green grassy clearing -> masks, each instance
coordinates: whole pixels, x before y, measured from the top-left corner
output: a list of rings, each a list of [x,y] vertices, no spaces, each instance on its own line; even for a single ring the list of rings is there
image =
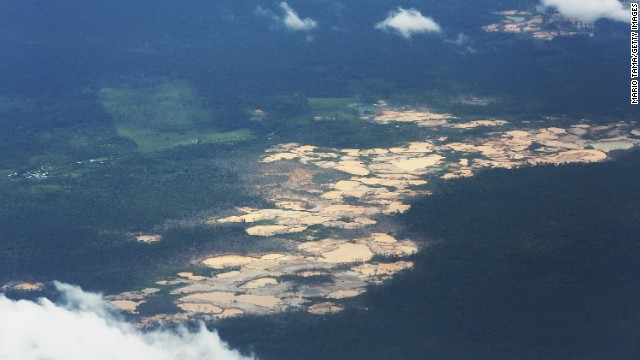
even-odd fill
[[[352,98],[308,98],[308,102],[311,108],[314,117],[321,117],[330,120],[357,120],[357,116],[352,106],[356,101]]]
[[[137,145],[139,151],[145,153],[169,149],[177,146],[190,145],[194,143],[210,143],[245,140],[253,137],[250,130],[244,129],[222,132],[216,130],[216,119],[210,110],[203,106],[196,92],[188,83],[179,81],[168,81],[155,85],[135,88],[131,87],[111,88],[103,88],[100,92],[103,105],[106,111],[113,117],[118,134],[134,141]]]

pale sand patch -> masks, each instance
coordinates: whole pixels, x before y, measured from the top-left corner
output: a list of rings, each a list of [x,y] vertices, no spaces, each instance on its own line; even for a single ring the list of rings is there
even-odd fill
[[[202,261],[202,264],[211,268],[220,269],[228,267],[240,266],[256,261],[257,259],[253,257],[242,256],[238,255],[224,255],[226,256],[221,256],[209,258]]]
[[[268,285],[276,285],[279,283],[277,279],[269,277],[264,277],[266,278],[261,278],[252,280],[247,282],[241,286],[241,288],[250,289],[262,288]]]
[[[414,153],[429,153],[433,151],[433,145],[429,143],[425,142],[410,142],[408,148],[407,147],[407,152]]]
[[[126,311],[128,312],[135,313],[139,305],[145,302],[145,301],[122,300],[112,300],[110,301],[109,301],[114,307],[122,311]]]
[[[312,215],[314,216],[307,216],[302,218],[301,217],[299,221],[308,226],[316,225],[318,224],[322,224],[328,221],[334,220],[332,217],[316,215]]]
[[[358,157],[360,153],[360,149],[340,149],[339,152],[345,153],[349,156]]]
[[[293,150],[300,153],[312,152],[317,148],[316,146],[308,145],[305,145],[297,147],[298,148]]]
[[[508,124],[510,122],[503,120],[476,120],[468,122],[457,124],[452,127],[456,128],[467,129],[471,128],[475,128],[481,126],[500,126]]]
[[[520,152],[524,151],[533,144],[533,140],[528,138],[517,138],[513,138],[501,139],[500,144],[507,148],[511,151]]]
[[[371,196],[375,196],[380,195],[384,193],[388,193],[390,191],[386,189],[376,188],[371,188],[362,184],[357,187],[350,190],[346,190],[343,192],[345,197],[351,197],[362,198],[368,195]]]
[[[437,155],[433,155],[425,157],[417,158],[412,158],[392,163],[393,165],[405,171],[412,172],[431,166],[433,166],[441,162],[444,157]]]
[[[378,268],[377,264],[374,264],[366,263],[361,265],[355,266],[352,267],[351,270],[362,274],[363,275],[372,277],[378,275]]]
[[[573,127],[568,130],[569,133],[579,136],[583,136],[587,134],[588,134],[588,130],[580,128],[573,128]]]
[[[249,213],[241,216],[244,222],[249,222],[247,223],[255,222],[261,220],[265,217],[266,214],[259,212],[255,212],[253,213]]]
[[[448,119],[452,119],[457,118],[450,114],[439,114],[428,111],[406,110],[399,111],[395,110],[385,109],[381,114],[373,118],[374,121],[382,123],[397,122],[414,122],[424,126],[436,126],[448,124]]]
[[[262,295],[244,294],[236,296],[236,301],[241,302],[248,303],[267,308],[273,309],[280,305],[282,300],[274,296],[268,295]]]
[[[237,216],[232,216],[218,220],[217,222],[224,223],[230,223],[228,222],[235,223],[243,222],[250,223],[255,222],[263,219],[266,215],[265,213],[257,210],[249,209],[245,209],[248,213],[243,215]]]
[[[358,181],[352,180],[340,180],[333,186],[336,190],[345,191],[350,190],[362,184]]]
[[[463,177],[469,177],[473,176],[473,170],[470,168],[466,169],[460,169],[460,171],[459,175]]]
[[[146,288],[142,290],[141,289],[141,293],[144,293],[142,294],[147,295],[155,293],[161,290],[157,288]]]
[[[305,203],[303,202],[289,201],[275,201],[276,208],[277,207],[283,209],[299,211],[301,211],[305,210]]]
[[[347,241],[340,239],[334,239],[328,238],[318,241],[311,241],[298,244],[297,248],[301,251],[314,254],[336,249]]]
[[[390,148],[389,151],[394,154],[399,154],[420,153],[429,153],[433,152],[433,145],[429,143],[425,142],[409,142],[408,146],[402,147],[398,147]]]
[[[414,267],[414,263],[411,261],[399,261],[394,263],[390,263],[378,264],[378,267],[385,270],[390,271],[398,271],[406,269],[409,269]]]
[[[296,275],[303,277],[307,277],[318,276],[327,275],[331,274],[327,271],[325,270],[306,270],[296,273]]]
[[[201,313],[218,314],[222,313],[224,309],[215,305],[207,303],[180,303],[176,305],[183,310],[188,312],[195,313]]]
[[[197,293],[191,294],[183,297],[178,300],[184,302],[210,303],[221,304],[228,304],[233,302],[236,298],[235,294],[227,292],[215,291],[216,292]]]
[[[345,213],[363,215],[372,214],[376,212],[375,209],[368,208],[368,207],[353,205],[335,204],[337,205],[332,205],[328,206],[323,209],[323,213],[328,213],[343,214]]]
[[[390,256],[408,256],[414,254],[418,251],[418,246],[414,242],[407,240],[403,241],[392,244],[369,242],[367,244],[370,250],[376,254],[380,254]]]
[[[636,136],[640,136],[640,130],[634,130],[636,129],[632,130],[631,130],[630,134],[631,132],[631,134]]]
[[[363,244],[355,244],[347,243],[341,245],[335,250],[322,253],[323,258],[319,260],[324,262],[335,263],[346,263],[360,261],[367,261],[372,258],[373,254],[367,245]]]
[[[343,193],[342,191],[330,191],[321,195],[321,199],[322,198],[329,200],[337,200],[342,198],[344,194]]]
[[[477,146],[476,149],[481,152],[484,156],[489,157],[494,157],[499,156],[503,154],[503,151],[499,149],[494,148],[492,145],[480,145],[482,146]]]
[[[368,263],[352,267],[351,270],[358,272],[366,276],[390,276],[400,271],[413,268],[414,264],[410,261],[397,261],[399,262],[391,263],[372,264]]]
[[[593,148],[607,152],[615,150],[625,150],[635,147],[635,143],[632,141],[627,141],[621,140],[623,141],[605,141],[595,142],[589,143]]]
[[[515,138],[526,138],[532,135],[531,134],[531,133],[527,131],[521,130],[512,130],[504,133],[505,136],[509,136]]]
[[[463,166],[468,166],[469,164],[469,159],[463,158],[459,160],[459,164]]]
[[[226,279],[236,277],[242,273],[239,271],[228,271],[230,272],[221,273],[216,275],[216,278],[222,279]]]
[[[366,290],[362,289],[351,289],[349,290],[340,290],[332,292],[325,297],[329,298],[334,299],[339,299],[355,297],[361,294]]]
[[[550,127],[546,129],[546,130],[555,134],[566,134],[566,129],[562,128],[554,127]]]
[[[338,163],[334,161],[317,161],[313,163],[314,165],[322,168],[331,169],[335,169],[338,165]]]
[[[261,160],[262,162],[267,163],[273,162],[281,160],[291,160],[296,158],[299,156],[296,154],[286,152],[288,153],[279,153],[271,155],[266,157]]]
[[[272,260],[281,258],[287,255],[283,254],[275,253],[269,253],[271,254],[266,254],[260,257],[261,260]]]
[[[417,122],[417,125],[427,127],[431,127],[444,126],[449,124],[448,120],[424,120]]]
[[[460,178],[461,176],[459,174],[453,173],[447,173],[441,176],[441,178],[445,180]]]
[[[534,135],[533,134],[533,138],[538,141],[549,140],[554,140],[558,139],[558,135],[555,133],[547,129],[543,129],[538,133]]]
[[[410,209],[412,207],[409,205],[403,204],[399,202],[390,202],[387,207],[383,212],[383,213],[387,214],[400,213],[404,213]]]
[[[495,160],[475,159],[474,164],[476,168],[480,168],[484,167],[489,168],[498,168],[513,169],[523,165],[523,163],[519,162],[510,161],[502,160]]]
[[[575,162],[599,162],[607,159],[607,155],[603,152],[599,150],[570,150],[568,151],[562,152],[555,154],[551,154],[535,158],[529,159],[529,163],[534,164],[548,163],[553,164],[561,164]]]
[[[281,302],[281,299],[270,295],[259,295],[247,294],[237,295],[227,292],[216,291],[214,292],[196,293],[185,296],[179,299],[180,302],[185,303],[211,303],[223,306],[232,306],[238,303],[246,303],[271,309],[275,309]]]
[[[457,142],[454,142],[443,145],[446,147],[459,152],[478,152],[475,145]]]
[[[138,235],[140,236],[136,236],[136,240],[140,242],[147,243],[154,243],[160,241],[162,237],[161,235]]]
[[[37,283],[21,282],[10,286],[8,285],[3,286],[2,289],[6,289],[10,288],[15,290],[26,291],[34,291],[42,289],[45,285],[42,283]]]
[[[244,311],[240,309],[234,308],[226,308],[222,313],[218,314],[215,315],[216,318],[228,318],[241,315],[244,314]]]
[[[368,175],[371,172],[364,167],[362,162],[358,161],[340,161],[336,167],[336,169],[353,175],[364,176]]]
[[[370,150],[374,153],[373,154],[379,155],[383,155],[388,153],[388,151],[387,149],[379,148],[374,148]]]
[[[357,178],[357,180],[367,185],[375,185],[391,187],[402,188],[406,186],[417,186],[426,185],[428,182],[425,180],[409,180],[397,179],[399,180],[385,178],[381,177],[374,177],[372,178]]]
[[[371,241],[379,243],[382,243],[393,244],[398,242],[395,238],[388,234],[384,233],[372,233],[370,236]]]
[[[322,315],[323,314],[334,314],[344,310],[344,308],[330,302],[321,302],[323,303],[319,303],[312,305],[307,309],[309,313]]]
[[[199,281],[207,279],[207,277],[194,275],[192,272],[179,272],[177,275],[184,278],[195,281]]]
[[[559,148],[572,149],[577,150],[584,149],[584,143],[581,142],[577,143],[573,143],[565,142],[557,140],[548,140],[550,141],[545,141],[540,143],[546,146]]]
[[[121,293],[116,296],[109,296],[108,299],[119,300],[143,300],[146,296],[154,293],[160,290],[156,288],[148,288],[140,291],[135,291],[125,292]],[[182,284],[186,282],[182,280],[175,284]]]
[[[246,233],[250,235],[257,236],[271,236],[281,234],[302,232],[308,227],[304,226],[292,227],[280,225],[260,225],[252,227],[246,229]]]

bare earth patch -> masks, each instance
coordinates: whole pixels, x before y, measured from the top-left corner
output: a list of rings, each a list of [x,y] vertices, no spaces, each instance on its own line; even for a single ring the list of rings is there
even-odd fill
[[[260,242],[287,235],[290,246],[288,250],[275,253],[213,254],[198,263],[205,267],[226,271],[212,276],[197,276],[190,272],[179,272],[176,277],[156,282],[162,286],[172,286],[171,293],[178,297],[177,305],[188,314],[197,313],[211,319],[249,314],[262,314],[301,308],[315,314],[329,314],[343,310],[342,306],[335,304],[332,300],[359,296],[368,285],[380,283],[414,266],[409,257],[419,250],[418,245],[409,239],[396,239],[392,232],[372,229],[384,215],[407,211],[411,207],[406,201],[417,195],[429,195],[430,180],[437,178],[448,179],[471,176],[487,168],[514,168],[539,164],[557,164],[606,161],[611,151],[630,148],[640,144],[640,132],[631,122],[597,126],[581,123],[564,128],[552,127],[505,129],[511,124],[504,120],[474,120],[463,122],[451,114],[439,114],[424,110],[392,109],[383,103],[378,103],[380,114],[362,119],[381,123],[410,122],[434,128],[432,137],[387,148],[322,148],[294,143],[282,144],[271,147],[257,166],[267,175],[286,176],[286,181],[262,186],[273,204],[274,208],[239,208],[230,216],[206,219],[205,224],[244,223],[246,232]],[[129,311],[147,296],[139,292],[117,294],[112,299]],[[314,183],[313,176],[318,173],[339,174],[332,182]],[[463,141],[448,141],[452,131],[467,134]],[[467,130],[483,126],[493,128],[487,133],[471,133]],[[377,255],[390,257],[388,261],[375,261]],[[333,235],[323,235],[322,230],[331,230]],[[446,128],[447,132],[445,137],[439,131]],[[178,314],[173,317],[180,320],[184,315]]]

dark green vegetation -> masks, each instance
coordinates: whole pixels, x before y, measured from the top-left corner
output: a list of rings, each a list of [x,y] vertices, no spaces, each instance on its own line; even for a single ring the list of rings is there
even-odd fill
[[[226,321],[218,326],[223,337],[258,354],[262,359],[492,359],[637,359],[640,354],[640,279],[637,274],[640,263],[640,188],[636,185],[640,174],[640,152],[635,152],[614,162],[592,165],[573,165],[561,167],[538,167],[512,171],[488,171],[473,179],[452,181],[443,185],[441,193],[418,201],[404,219],[415,232],[432,239],[432,245],[415,257],[416,269],[401,275],[389,284],[371,288],[356,308],[336,315],[321,317],[304,314],[290,314],[267,318],[249,318]]]
[[[129,289],[135,285],[152,282],[155,278],[180,266],[185,266],[191,258],[215,250],[236,249],[246,238],[241,227],[202,227],[198,221],[199,212],[231,208],[237,205],[264,205],[262,201],[247,194],[234,170],[230,168],[234,162],[229,148],[222,145],[203,145],[193,148],[180,148],[151,157],[137,155],[76,170],[78,176],[53,176],[45,181],[20,178],[10,181],[3,177],[0,189],[0,257],[0,276],[3,281],[15,279],[59,280],[79,284],[88,289],[111,291]],[[126,233],[139,231],[164,234],[163,241],[155,244],[142,244]],[[217,160],[220,156],[228,160],[229,165],[220,165]]]

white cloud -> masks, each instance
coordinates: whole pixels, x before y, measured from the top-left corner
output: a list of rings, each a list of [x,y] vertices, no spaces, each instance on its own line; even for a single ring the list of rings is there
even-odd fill
[[[312,19],[308,18],[301,19],[298,14],[285,2],[281,2],[280,6],[284,13],[284,16],[281,20],[284,25],[289,29],[297,31],[307,31],[313,29],[317,27],[317,22]]]
[[[617,21],[628,22],[630,17],[629,12],[620,1],[616,0],[541,0],[541,4],[545,7],[550,7],[557,8],[558,11],[565,16],[578,18],[582,20],[591,22],[601,18],[606,18]]]
[[[463,53],[468,53],[473,54],[477,52],[471,45],[472,43],[471,39],[466,35],[463,33],[458,33],[457,37],[452,39],[446,39],[445,42],[451,43],[463,48]]]
[[[441,30],[440,26],[431,18],[423,16],[420,11],[413,8],[409,9],[399,8],[397,10],[390,12],[387,18],[383,21],[375,25],[375,29],[386,30],[391,30],[408,39],[414,34],[430,32],[440,32]]]
[[[82,359],[109,360],[135,359],[140,360],[198,360],[202,359],[231,360],[248,359],[228,347],[215,332],[210,332],[202,325],[198,332],[190,332],[183,328],[176,331],[160,330],[145,332],[136,329],[119,318],[108,303],[98,295],[84,292],[78,287],[56,282],[56,286],[67,302],[60,305],[45,299],[34,302],[25,300],[13,301],[0,294],[0,359],[25,359],[78,360]]]

